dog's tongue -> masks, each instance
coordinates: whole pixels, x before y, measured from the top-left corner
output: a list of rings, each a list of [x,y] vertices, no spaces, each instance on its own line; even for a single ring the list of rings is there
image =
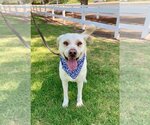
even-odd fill
[[[67,62],[68,68],[72,71],[76,69],[77,67],[77,63],[76,59],[69,59]]]

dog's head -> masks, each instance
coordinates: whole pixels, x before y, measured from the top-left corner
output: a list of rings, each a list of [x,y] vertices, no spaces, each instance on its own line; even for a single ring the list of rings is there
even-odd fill
[[[86,42],[87,40],[94,31],[95,31],[96,27],[94,26],[90,26],[89,28],[88,26],[84,32],[80,34],[76,33],[70,33],[64,34],[58,37],[57,42],[58,40],[59,50],[59,51],[62,57],[66,59],[68,63],[71,67],[71,64],[74,69],[77,64],[77,60],[83,57],[84,54],[86,54]]]

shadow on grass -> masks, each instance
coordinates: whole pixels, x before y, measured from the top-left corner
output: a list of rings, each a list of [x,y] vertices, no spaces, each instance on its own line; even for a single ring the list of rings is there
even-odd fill
[[[5,17],[8,22],[19,35],[29,44],[30,44],[30,33],[31,35],[30,30],[31,26],[30,25],[30,20],[26,21],[25,22],[23,17],[17,17],[5,15]],[[7,25],[2,17],[0,19],[0,39],[1,37],[0,47],[16,47],[23,46],[23,45],[19,39],[11,30]]]

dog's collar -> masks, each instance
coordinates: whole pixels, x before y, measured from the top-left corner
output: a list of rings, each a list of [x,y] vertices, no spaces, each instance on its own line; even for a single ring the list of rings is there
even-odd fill
[[[77,61],[77,68],[75,70],[71,71],[70,70],[68,67],[66,59],[64,59],[61,55],[60,57],[60,61],[62,65],[63,70],[73,79],[75,79],[79,74],[82,68],[84,61],[86,57],[85,53],[82,58]]]

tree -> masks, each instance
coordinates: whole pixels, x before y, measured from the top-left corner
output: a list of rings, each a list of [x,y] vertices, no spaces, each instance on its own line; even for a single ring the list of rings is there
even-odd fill
[[[88,0],[80,0],[81,5],[88,5]]]

